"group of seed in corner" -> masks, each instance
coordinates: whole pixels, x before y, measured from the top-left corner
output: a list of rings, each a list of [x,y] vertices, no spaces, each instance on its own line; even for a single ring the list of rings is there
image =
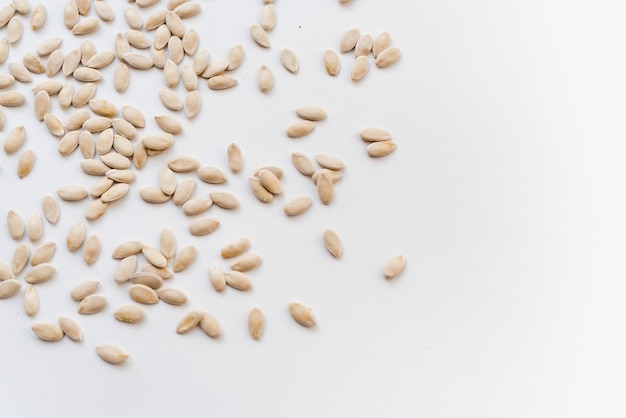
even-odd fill
[[[169,0],[166,8],[157,8],[144,19],[141,10],[157,5],[159,0],[130,0],[123,15],[130,29],[115,36],[114,51],[98,51],[91,41],[85,40],[80,47],[64,54],[61,48],[63,37],[48,38],[20,61],[8,62],[8,74],[0,74],[0,90],[14,87],[15,83],[30,84],[34,77],[45,76],[32,90],[35,115],[59,141],[58,153],[66,157],[78,149],[84,158],[80,166],[85,173],[100,178],[89,188],[75,183],[60,187],[55,193],[65,202],[77,202],[92,197],[85,211],[85,220],[92,222],[104,215],[109,205],[125,197],[149,157],[170,150],[176,135],[183,133],[183,123],[168,114],[155,115],[154,120],[162,132],[146,134],[137,142],[138,130],[146,127],[145,117],[136,106],[126,104],[120,107],[105,98],[97,97],[97,85],[104,78],[100,70],[119,60],[114,76],[114,88],[121,93],[127,90],[133,71],[144,71],[155,67],[162,70],[166,87],[158,92],[164,108],[173,112],[184,110],[188,119],[192,119],[201,111],[201,95],[198,89],[198,78],[206,79],[209,89],[220,90],[235,87],[239,81],[227,73],[237,69],[245,58],[242,45],[233,45],[226,59],[210,62],[207,49],[198,50],[200,39],[197,30],[186,28],[184,21],[202,11],[199,1]],[[120,260],[112,278],[120,285],[130,281],[129,297],[138,304],[154,304],[160,301],[178,306],[187,304],[187,296],[177,288],[163,287],[164,281],[185,270],[196,260],[197,250],[193,245],[176,252],[176,238],[171,230],[163,229],[160,239],[160,248],[140,241],[125,241],[114,250],[113,258]],[[224,209],[236,209],[240,203],[233,194],[221,191],[211,193],[206,197],[192,197],[197,186],[193,177],[178,183],[176,173],[195,173],[204,184],[224,184],[229,177],[216,166],[204,165],[194,157],[181,155],[169,160],[160,173],[158,186],[144,187],[138,192],[145,202],[164,203],[171,200],[189,217],[203,214],[214,205]],[[24,276],[28,284],[23,295],[24,310],[31,318],[40,311],[37,286],[54,278],[57,269],[51,262],[58,246],[51,240],[32,250],[24,241],[16,247],[11,265],[0,261],[0,300],[17,295],[23,287],[17,277],[30,265]],[[368,72],[370,52],[379,68],[389,67],[400,59],[400,49],[391,45],[391,38],[386,31],[375,38],[354,28],[344,34],[339,45],[341,53],[356,52],[351,74],[352,81],[362,80]],[[247,237],[240,237],[224,246],[221,254],[224,259],[236,258],[227,271],[214,264],[209,270],[210,283],[218,293],[228,286],[241,291],[249,290],[253,283],[247,273],[260,265],[263,259],[256,253],[247,253],[251,243]],[[36,32],[46,24],[47,12],[43,3],[31,8],[29,0],[15,0],[0,8],[0,29],[6,29],[6,38],[0,39],[0,66],[8,59],[10,47],[22,38],[23,18],[30,15],[30,28]],[[304,153],[295,152],[290,155],[296,170],[312,179],[321,202],[327,206],[333,200],[335,183],[343,178],[344,162],[334,155],[322,153],[314,156],[319,168]],[[68,0],[63,9],[64,24],[74,36],[85,36],[98,30],[100,23],[114,21],[116,12],[106,0]],[[58,222],[61,208],[57,199],[48,194],[42,201],[42,214],[36,212],[27,222],[13,209],[7,213],[9,235],[18,242],[26,235],[34,246],[43,238],[45,218],[52,226]],[[250,189],[260,202],[269,203],[282,192],[283,169],[275,165],[257,168],[249,180]],[[85,263],[92,266],[99,258],[102,247],[101,237],[95,233],[88,235],[85,224],[79,220],[69,230],[66,242],[69,252],[75,252],[82,248]],[[77,312],[84,315],[99,313],[107,306],[106,296],[97,293],[100,281],[88,280],[76,285],[69,296],[78,303]],[[33,332],[44,341],[57,341],[66,336],[75,341],[83,341],[83,331],[74,319],[64,316],[57,323],[39,322],[32,325]],[[328,116],[322,107],[309,105],[295,110],[300,120],[287,127],[286,136],[298,139],[309,134]],[[175,332],[184,334],[198,327],[213,339],[222,335],[218,319],[206,311],[191,310],[179,322]],[[383,157],[393,152],[396,146],[387,130],[371,127],[359,131],[369,157]],[[272,0],[264,0],[259,23],[251,26],[250,35],[263,48],[271,48],[269,33],[276,25],[276,10]],[[0,132],[7,123],[2,107],[21,107],[28,98],[15,88],[0,93]],[[288,311],[296,322],[306,327],[316,326],[316,320],[309,306],[294,301],[288,304]],[[22,125],[13,128],[5,138],[3,148],[7,155],[17,153],[27,140],[26,128]],[[124,350],[114,344],[98,344],[95,350],[103,360],[116,365],[129,358]],[[189,233],[198,236],[210,234],[221,224],[215,217],[201,217],[189,222]],[[117,309],[113,316],[123,323],[138,323],[144,318],[144,311],[137,305],[128,304]],[[311,196],[296,196],[287,201],[282,211],[290,217],[302,214],[312,206]],[[249,334],[256,340],[261,339],[265,323],[263,311],[256,306],[248,313]],[[323,231],[323,243],[333,257],[340,258],[344,250],[339,235],[332,228]],[[387,261],[382,272],[386,279],[396,278],[405,269],[406,257],[400,253]],[[227,148],[228,165],[235,176],[243,170],[243,152],[237,144],[232,143]],[[30,149],[20,155],[17,165],[18,178],[23,179],[34,169],[36,153]],[[263,93],[271,92],[275,75],[267,65],[261,65],[257,80],[259,88]],[[289,73],[297,74],[299,62],[294,50],[282,48],[280,61]],[[328,74],[335,76],[340,72],[339,55],[328,49],[322,58]],[[51,112],[54,95],[63,110],[74,109],[65,124]],[[173,89],[181,82],[188,94],[183,100]],[[139,255],[148,262],[137,271]],[[89,17],[93,6],[97,17]],[[61,74],[65,82],[54,79]],[[186,56],[191,64],[183,65]]]

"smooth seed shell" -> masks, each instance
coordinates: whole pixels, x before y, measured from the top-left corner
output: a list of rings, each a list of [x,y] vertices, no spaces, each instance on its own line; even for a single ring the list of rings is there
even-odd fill
[[[404,270],[406,265],[406,258],[404,254],[399,254],[389,259],[386,263],[384,267],[383,272],[385,279],[390,280],[395,278],[401,274]]]
[[[120,364],[124,362],[129,356],[120,348],[116,346],[108,344],[101,344],[96,347],[96,351],[100,358],[105,361],[112,364]]]
[[[262,335],[264,330],[265,320],[263,313],[259,308],[255,307],[250,312],[248,318],[248,325],[250,334],[253,339],[258,340],[260,339]]]
[[[97,280],[87,280],[80,283],[73,288],[70,294],[71,298],[75,301],[81,301],[87,297],[95,293],[99,286],[100,282]]]
[[[193,310],[188,313],[181,319],[176,328],[176,332],[179,334],[183,334],[187,333],[193,329],[199,324],[201,317],[201,312]]]
[[[83,340],[83,334],[78,323],[71,318],[67,317],[59,317],[59,323],[60,327],[65,335],[69,338],[74,341],[79,342]]]
[[[63,330],[55,324],[47,323],[36,323],[30,327],[37,337],[38,337],[42,340],[52,342],[61,340],[63,338],[64,334]]]
[[[312,327],[316,325],[316,320],[310,308],[298,302],[291,302],[289,305],[289,311],[293,319],[300,324],[306,327]]]

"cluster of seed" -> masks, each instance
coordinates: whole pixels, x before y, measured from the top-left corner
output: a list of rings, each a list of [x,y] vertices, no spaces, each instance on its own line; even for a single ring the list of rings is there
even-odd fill
[[[244,48],[238,44],[231,48],[226,59],[209,62],[208,49],[199,50],[198,31],[186,27],[184,21],[202,11],[199,1],[169,0],[167,7],[153,11],[144,21],[139,10],[157,4],[159,0],[136,0],[126,6],[124,16],[130,29],[115,36],[113,51],[98,51],[91,41],[85,40],[80,47],[64,54],[61,49],[63,37],[48,38],[19,62],[8,62],[8,74],[0,74],[0,89],[11,88],[15,82],[32,83],[34,74],[48,77],[32,89],[35,115],[58,140],[58,154],[67,156],[79,150],[83,157],[80,166],[85,173],[99,178],[89,189],[80,184],[66,184],[55,191],[59,199],[68,203],[91,198],[84,215],[89,223],[104,215],[109,205],[122,200],[130,192],[138,170],[144,168],[149,156],[168,151],[184,129],[182,122],[167,114],[155,115],[154,119],[161,132],[140,133],[146,126],[146,119],[139,109],[130,105],[119,106],[105,98],[97,97],[97,87],[103,76],[100,70],[118,61],[114,76],[114,88],[121,93],[128,88],[133,71],[145,71],[155,67],[163,71],[165,87],[159,91],[160,102],[170,111],[184,111],[189,120],[201,111],[201,94],[198,90],[199,79],[205,79],[208,89],[229,89],[239,83],[230,73],[238,68],[244,59]],[[177,306],[186,305],[188,298],[182,290],[164,286],[164,281],[187,269],[197,259],[198,249],[190,245],[177,252],[177,241],[172,230],[163,229],[158,247],[142,241],[125,241],[116,248],[112,256],[120,260],[112,277],[120,285],[131,282],[128,293],[131,300],[140,304],[155,304],[160,301]],[[148,203],[165,203],[171,200],[187,217],[202,215],[214,205],[229,210],[239,207],[237,196],[225,191],[213,192],[204,197],[193,197],[197,185],[194,177],[178,182],[176,173],[195,173],[202,183],[223,184],[229,180],[226,173],[191,156],[179,155],[169,160],[159,173],[158,186],[143,187],[138,194]],[[31,268],[25,272],[24,310],[31,317],[39,312],[39,298],[36,286],[55,278],[56,268],[51,262],[58,246],[53,242],[45,242],[32,252],[28,243],[20,243],[15,250],[11,266],[0,260],[0,300],[17,295],[22,287],[18,278],[30,260]],[[240,237],[224,246],[220,255],[225,259],[234,259],[228,271],[215,264],[208,269],[210,283],[218,293],[228,286],[243,292],[252,288],[252,281],[248,274],[262,263],[261,254],[248,252],[251,244],[247,237]],[[400,49],[391,46],[389,33],[382,33],[376,39],[353,28],[341,38],[340,52],[356,51],[351,80],[359,81],[368,73],[370,52],[379,68],[390,66],[400,58]],[[313,180],[320,202],[326,206],[333,201],[335,183],[342,179],[345,165],[339,157],[324,153],[314,156],[318,168],[306,154],[295,152],[290,156],[297,171]],[[98,30],[100,23],[115,20],[115,11],[105,0],[68,0],[63,9],[64,24],[73,35],[83,36]],[[16,0],[0,9],[0,28],[7,27],[7,38],[0,40],[0,65],[7,59],[10,46],[23,36],[22,15],[31,14],[31,29],[37,31],[46,23],[47,13],[42,3],[31,10],[28,0]],[[33,245],[43,237],[44,217],[52,226],[58,222],[60,214],[59,200],[48,194],[42,201],[42,213],[33,214],[26,225],[21,215],[11,209],[6,216],[9,233],[17,242],[27,235]],[[281,167],[265,166],[257,169],[249,179],[250,190],[261,202],[268,203],[283,192],[281,182],[284,172]],[[77,221],[68,232],[66,242],[68,251],[75,252],[82,248],[85,264],[93,265],[101,255],[102,241],[97,233],[88,234],[84,221]],[[108,304],[106,296],[98,294],[99,280],[87,280],[74,287],[70,295],[77,303],[77,314],[88,315],[102,312]],[[44,341],[58,341],[65,335],[76,341],[83,340],[83,333],[75,320],[63,316],[57,323],[41,322],[32,325],[33,332]],[[289,138],[300,138],[311,133],[317,124],[327,118],[326,110],[316,104],[295,109],[299,119],[286,129]],[[194,309],[182,317],[175,331],[182,335],[199,326],[209,337],[218,338],[222,333],[219,321],[210,313]],[[273,1],[265,0],[258,23],[250,27],[250,36],[262,48],[271,48],[270,32],[276,26],[277,16]],[[378,128],[367,128],[359,132],[371,157],[385,157],[397,148],[388,131]],[[190,235],[201,236],[209,234],[219,227],[220,220],[203,215],[191,221],[188,228]],[[316,326],[316,320],[310,308],[300,302],[291,302],[288,307],[293,320],[306,327]],[[22,106],[27,100],[27,96],[16,90],[0,92],[0,131],[5,127],[3,107]],[[7,155],[19,152],[27,138],[26,128],[18,125],[4,139],[4,150]],[[140,306],[129,304],[116,309],[113,316],[121,323],[139,323],[145,316]],[[95,349],[103,360],[116,365],[129,357],[120,347],[101,343]],[[310,196],[299,196],[288,200],[283,209],[287,216],[299,216],[311,207],[313,200]],[[335,230],[325,229],[322,242],[333,257],[340,258],[343,252],[342,241]],[[249,334],[256,340],[261,338],[266,320],[260,307],[249,312]],[[243,152],[237,144],[231,143],[226,153],[230,169],[235,176],[244,169]],[[33,170],[36,159],[35,152],[29,148],[20,155],[17,167],[18,178],[24,178]],[[400,254],[387,261],[383,270],[384,278],[391,279],[403,272],[406,262],[404,255]],[[300,64],[294,51],[284,47],[280,53],[281,63],[289,73],[297,74]],[[257,81],[262,93],[270,92],[274,83],[274,72],[266,65],[261,65]],[[324,53],[324,64],[330,76],[339,74],[339,58],[333,50]],[[65,123],[51,112],[54,97],[62,109],[76,108]],[[188,94],[184,99],[173,91],[181,82]],[[52,78],[60,73],[67,79],[64,83]],[[137,272],[140,256],[147,261]],[[192,60],[191,65],[184,64],[185,56]],[[97,17],[90,17],[92,5]],[[81,84],[76,88],[71,79]]]

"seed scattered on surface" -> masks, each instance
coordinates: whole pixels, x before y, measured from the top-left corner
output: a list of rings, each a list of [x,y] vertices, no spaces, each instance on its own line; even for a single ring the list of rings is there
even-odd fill
[[[47,263],[43,263],[34,267],[27,272],[25,278],[26,282],[33,284],[38,284],[43,283],[53,278],[56,273],[56,269],[54,265]]]
[[[271,30],[275,27],[276,23],[276,13],[275,8],[273,4],[266,4],[262,10],[260,18],[260,22],[262,27],[266,30]]]
[[[195,260],[197,256],[198,252],[195,246],[190,245],[182,249],[176,258],[173,269],[175,273],[180,272],[184,270],[190,266]]]
[[[298,302],[291,302],[289,305],[289,311],[293,319],[300,324],[306,327],[312,327],[316,325],[316,320],[310,308]]]
[[[57,223],[60,217],[60,208],[57,201],[50,194],[44,197],[42,204],[42,209],[44,216],[48,221],[49,223],[53,225]]]
[[[115,259],[123,259],[130,256],[138,254],[142,250],[143,244],[141,241],[135,240],[130,240],[122,243],[116,247],[113,253],[112,257]]]
[[[56,190],[58,195],[62,200],[69,201],[79,201],[84,199],[87,197],[88,193],[87,189],[81,186],[77,185],[65,185]]]
[[[87,18],[75,24],[72,28],[72,32],[76,35],[84,35],[89,34],[94,32],[98,29],[99,25],[99,21],[93,18]]]
[[[143,200],[149,203],[162,203],[166,202],[171,199],[171,196],[164,193],[159,187],[152,186],[148,186],[140,189],[140,195]]]
[[[213,77],[209,78],[208,83],[209,88],[214,90],[218,90],[227,89],[236,86],[238,83],[237,79],[227,75],[218,75]]]
[[[227,182],[227,177],[225,173],[217,167],[209,166],[204,166],[199,168],[197,172],[198,177],[204,182],[214,184],[222,184]]]
[[[243,291],[249,290],[252,286],[252,282],[250,278],[244,273],[236,271],[225,271],[223,272],[226,282],[226,284],[235,289]]]
[[[85,211],[85,218],[90,222],[94,221],[103,216],[106,211],[108,207],[109,203],[103,202],[101,198],[97,199],[94,199],[87,207]]]
[[[210,217],[204,217],[194,220],[189,226],[189,232],[193,235],[197,236],[201,236],[209,234],[217,229],[220,223],[217,219]]]
[[[86,315],[94,314],[102,311],[106,307],[107,303],[107,299],[103,295],[97,294],[91,294],[80,301],[78,308],[78,313]]]
[[[291,154],[292,161],[297,170],[301,173],[306,176],[312,176],[316,170],[314,165],[312,161],[305,155],[301,153],[295,152]]]
[[[374,142],[368,145],[366,149],[369,156],[374,158],[386,156],[393,152],[396,148],[396,143],[392,141],[383,141],[381,142]]]
[[[100,282],[97,280],[87,280],[80,283],[73,288],[70,294],[71,298],[76,301],[81,301],[87,297],[95,293],[99,286]]]
[[[233,143],[229,145],[227,152],[229,165],[232,172],[236,174],[240,172],[243,168],[243,155],[240,148],[237,144]]]
[[[396,47],[389,47],[381,52],[376,59],[375,64],[380,68],[384,68],[392,65],[398,61],[401,55],[400,49]]]
[[[67,247],[70,252],[74,252],[78,250],[82,246],[86,233],[86,229],[84,223],[81,221],[79,221],[73,225],[70,230],[67,236],[66,241]]]
[[[391,45],[391,35],[387,32],[383,32],[377,36],[374,42],[372,50],[373,58],[377,58],[380,53],[386,49]]]
[[[196,327],[199,323],[201,319],[201,312],[194,310],[188,313],[181,319],[176,328],[176,332],[179,334],[184,334],[189,332]]]
[[[311,207],[312,201],[311,197],[307,196],[300,196],[302,197],[297,197],[289,201],[284,207],[284,213],[289,216],[296,216],[301,214],[307,211]]]
[[[25,243],[20,243],[16,248],[13,254],[11,269],[14,275],[18,275],[22,272],[28,262],[30,255],[30,247]],[[14,276],[12,277],[11,276],[7,277],[5,272],[4,274],[0,273],[0,280],[6,280],[7,278],[14,278]],[[4,268],[7,268],[6,264],[3,264]]]
[[[387,141],[392,138],[391,134],[387,131],[381,128],[373,128],[365,128],[360,131],[360,136],[364,141],[369,142],[374,142]]]
[[[31,17],[31,28],[36,31],[42,28],[45,23],[47,14],[45,7],[43,4],[36,5],[33,10],[33,13]]]
[[[199,197],[192,199],[188,200],[182,207],[183,213],[188,216],[192,216],[200,214],[206,212],[213,204],[212,200],[208,198]]]
[[[31,258],[30,263],[32,266],[36,266],[40,264],[49,262],[55,254],[56,250],[56,243],[51,241],[45,243],[38,248],[33,254]]]
[[[20,125],[9,132],[4,142],[4,150],[6,154],[11,154],[19,150],[23,144],[26,138],[26,131],[24,126]]]
[[[116,310],[114,314],[115,317],[118,321],[128,323],[137,323],[142,321],[144,317],[144,311],[140,307],[133,305],[125,305]]]
[[[30,174],[32,170],[35,163],[36,157],[35,153],[31,148],[23,153],[20,157],[18,161],[17,168],[17,173],[19,178],[22,179]]]
[[[300,118],[311,121],[320,121],[326,119],[327,115],[326,110],[318,106],[312,105],[307,105],[296,109],[296,113]]]
[[[43,220],[40,214],[37,212],[33,214],[29,220],[27,231],[30,241],[34,243],[39,241],[43,234]]]
[[[255,24],[250,27],[250,33],[253,40],[260,46],[266,48],[270,48],[271,42],[269,36],[263,27],[259,25]]]
[[[163,288],[156,291],[160,299],[161,300],[166,303],[177,306],[184,305],[187,301],[187,296],[181,291],[177,289],[173,288]]]
[[[321,167],[336,171],[340,171],[344,169],[345,165],[342,160],[335,156],[329,154],[321,153],[316,155],[316,161]]]
[[[83,340],[83,334],[81,329],[77,322],[71,318],[65,316],[60,318],[59,319],[59,323],[60,327],[65,335],[69,338],[74,341],[79,342]]]
[[[265,189],[265,188],[257,177],[249,177],[249,184],[253,193],[261,202],[265,203],[269,203],[273,201],[273,194]]]
[[[323,234],[323,240],[326,247],[329,252],[334,258],[338,259],[342,256],[343,250],[341,240],[337,232],[331,229],[326,229]]]
[[[24,309],[28,316],[34,316],[38,313],[40,306],[39,296],[35,286],[31,284],[28,284],[24,294],[24,298],[23,302],[24,306]]]
[[[250,311],[248,318],[248,326],[251,337],[256,340],[260,339],[262,335],[264,330],[265,320],[263,313],[260,308],[256,307]]]
[[[200,312],[200,320],[198,325],[209,337],[213,338],[217,338],[221,336],[221,327],[219,323],[216,318],[212,315],[206,312]]]
[[[288,128],[286,132],[287,136],[291,138],[299,138],[307,135],[315,129],[316,123],[311,121],[306,120],[302,120],[292,123]]]
[[[14,273],[8,265],[4,262],[0,261],[0,281],[12,279],[15,279],[15,275]]]
[[[222,248],[221,253],[222,258],[231,258],[236,257],[242,254],[247,251],[250,247],[251,243],[248,237],[240,237],[232,241]]]
[[[15,107],[23,105],[25,103],[26,99],[25,95],[19,92],[15,91],[8,91],[0,94],[0,105],[7,107]]]
[[[201,97],[199,91],[190,91],[187,95],[185,102],[185,113],[188,119],[192,119],[199,113],[201,105]]]
[[[214,204],[224,209],[235,209],[239,206],[239,202],[237,198],[233,195],[227,192],[214,192],[209,194],[210,199],[214,202]]]
[[[148,262],[156,267],[162,268],[167,266],[167,260],[165,256],[155,247],[144,243],[142,247],[142,253]]]
[[[367,56],[360,56],[356,58],[353,64],[352,70],[351,77],[353,81],[359,81],[363,79],[367,75],[369,68],[369,60]]]
[[[243,61],[244,57],[244,51],[242,45],[236,45],[231,48],[229,52],[227,62],[228,60],[228,65],[227,69],[230,71],[237,69]]]
[[[289,49],[285,48],[286,49],[282,49],[280,57],[281,62],[286,69],[290,72],[294,74],[298,72],[299,68],[299,61],[297,57],[293,51]]]
[[[155,290],[160,288],[163,284],[163,280],[158,274],[146,271],[143,271],[132,274],[129,279],[135,284],[139,284],[144,285],[150,288]]]
[[[100,358],[105,361],[112,364],[120,364],[124,362],[129,356],[129,355],[120,348],[114,345],[108,344],[101,344],[96,347],[96,351]]]
[[[372,50],[373,45],[374,41],[373,37],[369,34],[365,34],[360,37],[355,46],[355,55],[356,57],[369,55]]]
[[[226,286],[226,280],[222,270],[216,265],[212,265],[209,270],[209,277],[212,285],[217,292],[220,292],[224,290]]]
[[[260,90],[264,93],[268,93],[272,88],[274,84],[274,76],[271,68],[266,65],[261,65],[258,76],[258,82]]]
[[[35,324],[31,326],[32,331],[34,332],[36,336],[45,341],[53,342],[61,340],[64,336],[63,330],[58,326],[54,324],[50,323],[45,323],[41,322]]]
[[[176,188],[176,190],[172,196],[172,200],[175,205],[180,206],[187,202],[191,197],[195,189],[195,180],[192,178],[185,180],[179,184]]]
[[[0,299],[6,299],[11,297],[15,295],[19,292],[21,288],[21,284],[18,280],[14,279],[9,279],[0,283]]]
[[[135,284],[130,287],[129,292],[131,299],[138,303],[145,304],[154,304],[158,303],[159,299],[157,294],[155,290],[145,285],[141,284]]]
[[[361,36],[360,30],[358,28],[354,28],[347,31],[343,36],[340,42],[340,49],[341,53],[346,53],[354,49],[358,41]]]
[[[246,272],[254,269],[258,267],[262,262],[262,258],[259,254],[255,253],[247,253],[236,259],[231,265],[231,270],[236,271],[242,272]]]
[[[7,214],[7,224],[10,236],[15,240],[20,240],[24,236],[25,230],[25,224],[23,219],[20,214],[15,211],[11,209]]]
[[[135,272],[137,265],[137,255],[131,255],[121,260],[115,270],[113,277],[115,282],[119,284],[123,283],[129,280]]]
[[[404,270],[406,265],[406,258],[404,254],[399,254],[394,256],[388,260],[385,264],[383,272],[385,279],[390,280],[395,278],[401,274]]]

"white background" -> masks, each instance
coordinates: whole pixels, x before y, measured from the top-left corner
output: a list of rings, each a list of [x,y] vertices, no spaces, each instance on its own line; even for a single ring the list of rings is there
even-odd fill
[[[185,23],[199,31],[212,60],[223,59],[234,44],[243,44],[247,58],[234,74],[240,85],[228,91],[214,92],[201,83],[203,112],[191,123],[180,113],[186,129],[169,152],[151,158],[124,200],[112,205],[102,219],[87,225],[88,233],[99,233],[105,246],[97,264],[86,268],[80,253],[70,254],[64,245],[68,229],[82,217],[88,201],[62,205],[61,221],[54,227],[47,224],[43,241],[57,241],[57,278],[38,287],[42,306],[35,319],[24,315],[21,297],[0,301],[1,344],[0,403],[5,417],[136,417],[140,416],[301,417],[624,417],[625,322],[626,174],[623,116],[625,110],[624,3],[616,1],[385,1],[357,0],[345,7],[335,0],[276,2],[278,21],[269,51],[251,41],[247,28],[258,21],[262,1],[202,1],[203,12]],[[156,245],[162,227],[174,229],[180,247],[196,244],[200,255],[193,267],[168,282],[190,295],[185,308],[160,304],[145,308],[147,316],[142,325],[123,325],[113,318],[113,310],[129,301],[127,287],[114,284],[112,251],[122,240],[137,239]],[[207,213],[223,222],[216,233],[194,238],[186,232],[190,219],[171,203],[150,206],[138,197],[140,187],[157,184],[158,172],[174,155],[189,154],[227,171],[226,148],[232,141],[242,146],[246,169],[222,187],[198,183],[195,196],[226,189],[240,197],[241,208],[231,213],[214,207]],[[0,154],[0,216],[14,208],[26,218],[39,209],[43,196],[66,184],[93,185],[97,180],[79,170],[80,152],[64,158],[56,152],[57,142],[33,116],[31,87],[46,77],[36,76],[34,84],[15,86],[29,95],[26,107],[8,110],[3,136],[20,123],[27,125],[28,137],[23,149],[34,148],[38,157],[33,173],[20,182],[15,173],[17,155]],[[325,73],[321,57],[326,48],[337,49],[342,34],[353,26],[373,35],[388,30],[404,55],[395,66],[381,71],[374,67],[361,83],[350,82],[351,54],[341,55],[342,72],[334,79]],[[207,280],[210,264],[229,265],[219,254],[222,245],[245,234],[264,258],[263,266],[250,274],[255,286],[249,293],[229,289],[218,295]],[[158,131],[151,116],[170,113],[158,102],[158,90],[164,85],[161,71],[131,72],[131,88],[121,96],[113,90],[111,65],[98,87],[97,97],[141,107],[150,122],[142,134]],[[327,208],[318,202],[312,183],[293,168],[289,154],[297,151],[312,156],[322,151],[340,156],[347,165],[344,180],[336,186],[336,200]],[[64,35],[63,51],[67,53],[86,38],[72,37],[62,24],[62,2],[49,2],[47,27],[33,35],[25,18],[25,34],[0,71],[51,36]],[[284,167],[284,194],[269,205],[260,204],[249,191],[247,177],[265,163]],[[34,321],[55,321],[61,315],[72,315],[84,330],[84,342],[42,343],[29,329]],[[110,306],[98,315],[80,316],[68,292],[88,277],[99,279]],[[198,331],[181,337],[174,332],[177,322],[191,308],[205,309],[219,318],[225,334],[216,341]],[[330,116],[309,137],[288,140],[283,131],[295,119],[294,109],[304,103],[325,106]],[[390,130],[399,149],[387,158],[374,161],[367,156],[357,131],[366,126],[379,126]],[[101,49],[112,49],[114,34],[128,28],[123,18],[124,1],[110,1],[118,16],[89,37]],[[105,342],[119,344],[132,356],[121,368],[106,364],[96,356],[94,345]],[[319,325],[307,330],[290,319],[286,304],[297,299],[312,307]],[[329,257],[320,240],[325,227],[335,228],[344,240],[345,254],[339,262]],[[252,341],[247,332],[247,314],[254,305],[262,308],[268,320],[262,341]],[[283,203],[297,195],[313,195],[312,210],[293,220],[282,215]],[[382,278],[383,261],[402,251],[409,261],[404,275],[389,283]],[[277,82],[269,96],[259,93],[255,78],[262,63],[271,66]],[[300,60],[301,71],[294,77],[279,65],[281,47],[294,49]],[[0,258],[9,262],[16,244],[3,226]],[[68,116],[54,100],[53,112],[65,121]]]

